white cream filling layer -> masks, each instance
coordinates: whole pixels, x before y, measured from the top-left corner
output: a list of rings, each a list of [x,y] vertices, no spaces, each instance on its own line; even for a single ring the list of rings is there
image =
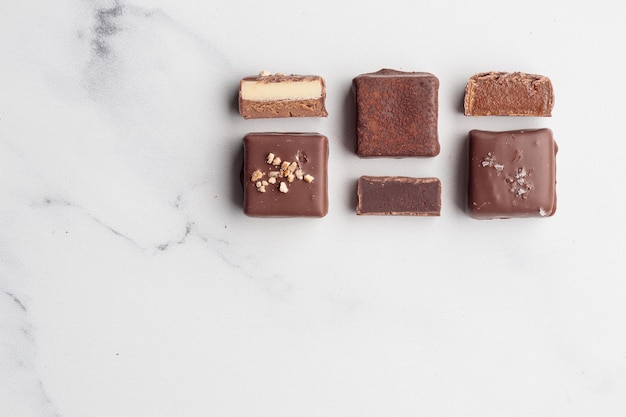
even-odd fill
[[[300,100],[317,99],[322,96],[322,85],[321,80],[308,80],[306,81],[269,83],[265,82],[251,81],[243,81],[241,85],[241,96],[243,100],[259,101],[280,100]]]

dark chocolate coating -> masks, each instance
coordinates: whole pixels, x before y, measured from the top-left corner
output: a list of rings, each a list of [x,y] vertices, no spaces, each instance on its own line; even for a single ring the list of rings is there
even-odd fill
[[[541,75],[529,74],[518,72],[509,73],[503,72],[486,72],[476,74],[469,79],[466,88],[464,102],[465,115],[470,116],[537,116],[546,117],[551,116],[554,100],[553,88],[549,78]]]
[[[405,157],[410,156],[437,156],[440,151],[438,136],[438,95],[439,81],[433,74],[421,72],[404,72],[388,69],[384,69],[374,73],[358,75],[353,81],[353,88],[356,104],[356,153],[362,157],[381,156]]]
[[[358,215],[401,215],[424,216],[439,216],[441,207],[441,185],[438,178],[418,178],[385,176],[381,177],[363,176],[358,179],[357,193],[358,202],[356,211]]]
[[[524,217],[541,217],[552,216],[556,210],[556,154],[558,149],[550,129],[527,130],[496,132],[476,130],[469,131],[469,171],[468,194],[468,211],[471,216],[481,219]]]
[[[324,217],[328,211],[327,172],[328,148],[328,141],[326,137],[317,133],[250,133],[243,139],[244,153],[243,182],[244,192],[244,213],[250,216],[267,217]],[[260,192],[251,178],[254,171],[259,170],[264,174],[262,180],[268,181],[269,177],[269,171],[275,171],[279,169],[265,162],[269,153],[273,153],[283,161],[297,162],[304,174],[308,174],[314,177],[313,181],[309,183],[301,179],[295,179],[289,184],[285,178],[279,178],[276,184],[268,184],[265,188],[265,192]],[[279,182],[285,182],[289,192],[284,193],[279,190]]]

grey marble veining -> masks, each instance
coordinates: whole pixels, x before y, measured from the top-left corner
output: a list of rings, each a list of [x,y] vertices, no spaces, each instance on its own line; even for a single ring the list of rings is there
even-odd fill
[[[0,3],[0,417],[331,416],[624,416],[626,403],[625,231],[622,213],[626,196],[614,182],[625,175],[619,122],[625,88],[620,82],[626,38],[617,5],[569,5],[532,1],[514,11],[497,3],[394,1],[365,7],[322,0],[316,3],[134,0],[57,1]],[[559,145],[557,169],[559,209],[552,219],[479,222],[463,213],[465,139],[469,129],[503,130],[550,126]],[[315,131],[329,136],[329,215],[322,219],[260,219],[243,216],[241,204],[241,138],[252,131]],[[352,77],[382,68],[433,72],[439,77],[439,157],[418,159],[360,159],[353,153]],[[464,84],[474,71],[522,70],[550,75],[557,97],[553,118],[467,118],[458,111]],[[328,118],[245,120],[236,112],[238,80],[261,71],[320,74],[326,79]],[[363,218],[355,215],[356,179],[361,175],[438,176],[443,185],[441,218]],[[581,84],[581,74],[597,74],[593,85]]]

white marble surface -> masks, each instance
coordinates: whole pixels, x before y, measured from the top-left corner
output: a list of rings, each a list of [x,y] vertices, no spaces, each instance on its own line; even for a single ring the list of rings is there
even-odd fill
[[[0,8],[0,417],[330,416],[604,416],[626,416],[626,309],[624,116],[626,32],[620,2],[570,3],[533,0],[511,6],[497,1],[390,1],[358,6],[353,2],[98,0],[2,1]],[[473,128],[500,130],[550,126],[558,143],[558,211],[552,219],[476,221],[462,213],[466,132]],[[330,212],[324,219],[254,219],[243,216],[238,181],[241,137],[251,131],[317,131],[330,137]],[[354,154],[350,82],[355,75],[384,68],[433,72],[440,78],[440,156],[430,159],[358,159]],[[459,109],[467,77],[484,70],[519,70],[551,76],[557,97],[552,119],[464,118]],[[323,75],[328,85],[328,119],[243,120],[234,108],[239,78],[262,70]],[[366,175],[438,176],[444,183],[441,218],[360,218],[354,214],[356,177]]]

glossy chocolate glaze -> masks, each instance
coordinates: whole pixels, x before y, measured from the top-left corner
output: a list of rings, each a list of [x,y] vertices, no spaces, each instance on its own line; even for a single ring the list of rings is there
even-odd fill
[[[247,215],[263,217],[324,217],[328,211],[327,175],[328,141],[326,137],[317,133],[271,133],[251,133],[245,136],[243,141],[244,151],[244,163],[242,179],[244,190],[244,211]],[[283,161],[296,162],[303,175],[310,175],[314,178],[310,183],[303,179],[296,178],[290,183],[284,178],[278,178],[277,184],[267,184],[264,192],[260,192],[255,181],[251,180],[253,173],[259,170],[263,175],[261,181],[268,181],[271,171],[276,171],[280,168],[266,162],[268,153],[272,153]],[[280,192],[280,182],[284,183],[288,192]]]
[[[469,134],[469,170],[468,193],[468,211],[471,216],[481,219],[523,217],[544,217],[553,215],[556,210],[556,166],[555,157],[558,149],[550,129],[538,129],[498,132],[472,130]]]

